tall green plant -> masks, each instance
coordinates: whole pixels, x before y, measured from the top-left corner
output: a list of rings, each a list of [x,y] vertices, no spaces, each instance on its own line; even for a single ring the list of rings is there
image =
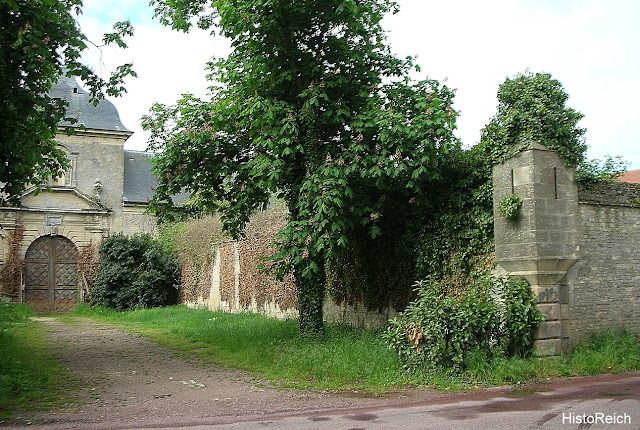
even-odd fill
[[[259,0],[152,0],[162,23],[187,32],[195,17],[201,28],[215,27],[232,42],[230,57],[209,63],[213,84],[210,102],[187,95],[174,106],[155,105],[143,125],[151,132],[150,147],[158,152],[154,168],[160,180],[153,202],[160,205],[183,187],[201,196],[201,203],[221,212],[225,230],[239,236],[252,211],[264,206],[274,193],[286,203],[290,215],[286,227],[278,234],[274,268],[277,277],[292,271],[297,285],[301,334],[314,336],[322,330],[325,263],[347,249],[352,232],[359,228],[372,239],[381,235],[380,220],[389,202],[384,198],[392,192],[404,200],[418,203],[430,184],[439,179],[444,157],[457,143],[453,136],[456,114],[452,107],[454,92],[432,80],[410,81],[411,60],[393,57],[380,23],[385,14],[398,10],[392,0],[325,0],[311,1]]]
[[[497,281],[500,285],[504,301],[504,324],[503,329],[504,335],[502,340],[507,354],[510,356],[516,356],[525,357],[531,353],[533,345],[534,331],[544,319],[542,314],[536,306],[536,300],[527,281],[523,278],[517,278],[507,281],[501,279]]]

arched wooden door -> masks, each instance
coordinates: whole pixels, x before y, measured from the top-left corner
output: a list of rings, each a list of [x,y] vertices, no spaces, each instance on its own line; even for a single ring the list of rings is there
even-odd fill
[[[78,251],[75,245],[67,238],[60,236],[42,236],[34,241],[27,250],[25,261],[25,302],[33,306],[35,312],[67,312],[73,310],[77,303],[77,284],[76,261]]]

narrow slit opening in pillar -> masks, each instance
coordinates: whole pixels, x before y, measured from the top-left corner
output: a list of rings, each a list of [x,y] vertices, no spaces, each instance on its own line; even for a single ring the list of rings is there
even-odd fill
[[[554,167],[553,170],[554,181],[554,185],[555,199],[558,199],[558,193],[557,174],[557,167]]]
[[[513,194],[515,193],[514,178],[514,169],[511,169],[511,194]]]

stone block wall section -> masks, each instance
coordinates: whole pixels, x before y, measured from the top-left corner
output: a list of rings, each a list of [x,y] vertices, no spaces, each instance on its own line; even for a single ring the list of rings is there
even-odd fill
[[[496,262],[512,276],[524,276],[531,285],[545,319],[536,335],[536,348],[539,355],[559,354],[592,332],[610,329],[640,330],[640,208],[640,186],[635,184],[603,183],[592,189],[579,191],[573,178],[574,170],[564,165],[558,154],[533,141],[527,148],[494,168],[494,203],[496,254]],[[504,196],[514,193],[524,201],[517,220],[509,220],[498,212],[497,205]]]
[[[235,242],[224,242],[217,247],[211,275],[212,282],[208,297],[200,297],[186,304],[193,307],[205,307],[213,311],[221,310],[230,313],[253,312],[281,319],[298,317],[296,290],[291,278],[278,282],[269,275],[262,274],[257,270],[258,262],[251,250],[264,251],[271,240],[261,243],[265,238],[258,238]],[[384,327],[390,319],[398,315],[392,308],[382,311],[369,311],[363,305],[342,303],[338,304],[329,298],[325,298],[323,309],[325,322],[331,324],[346,324],[354,327],[373,328]]]
[[[568,274],[566,282],[567,324],[563,327],[565,334],[572,343],[594,331],[609,329],[624,329],[640,332],[640,184],[616,183],[605,183],[591,190],[581,190],[579,194],[580,209],[579,216],[580,229],[579,233],[580,259]]]

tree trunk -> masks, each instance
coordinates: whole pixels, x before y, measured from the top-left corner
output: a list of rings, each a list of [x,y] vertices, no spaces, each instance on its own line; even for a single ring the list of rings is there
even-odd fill
[[[295,279],[298,297],[299,321],[299,326],[301,337],[319,337],[323,332],[323,305],[325,289],[324,259],[316,257],[316,262],[321,268],[319,273],[310,278],[301,276],[301,268],[296,268],[295,273]]]

